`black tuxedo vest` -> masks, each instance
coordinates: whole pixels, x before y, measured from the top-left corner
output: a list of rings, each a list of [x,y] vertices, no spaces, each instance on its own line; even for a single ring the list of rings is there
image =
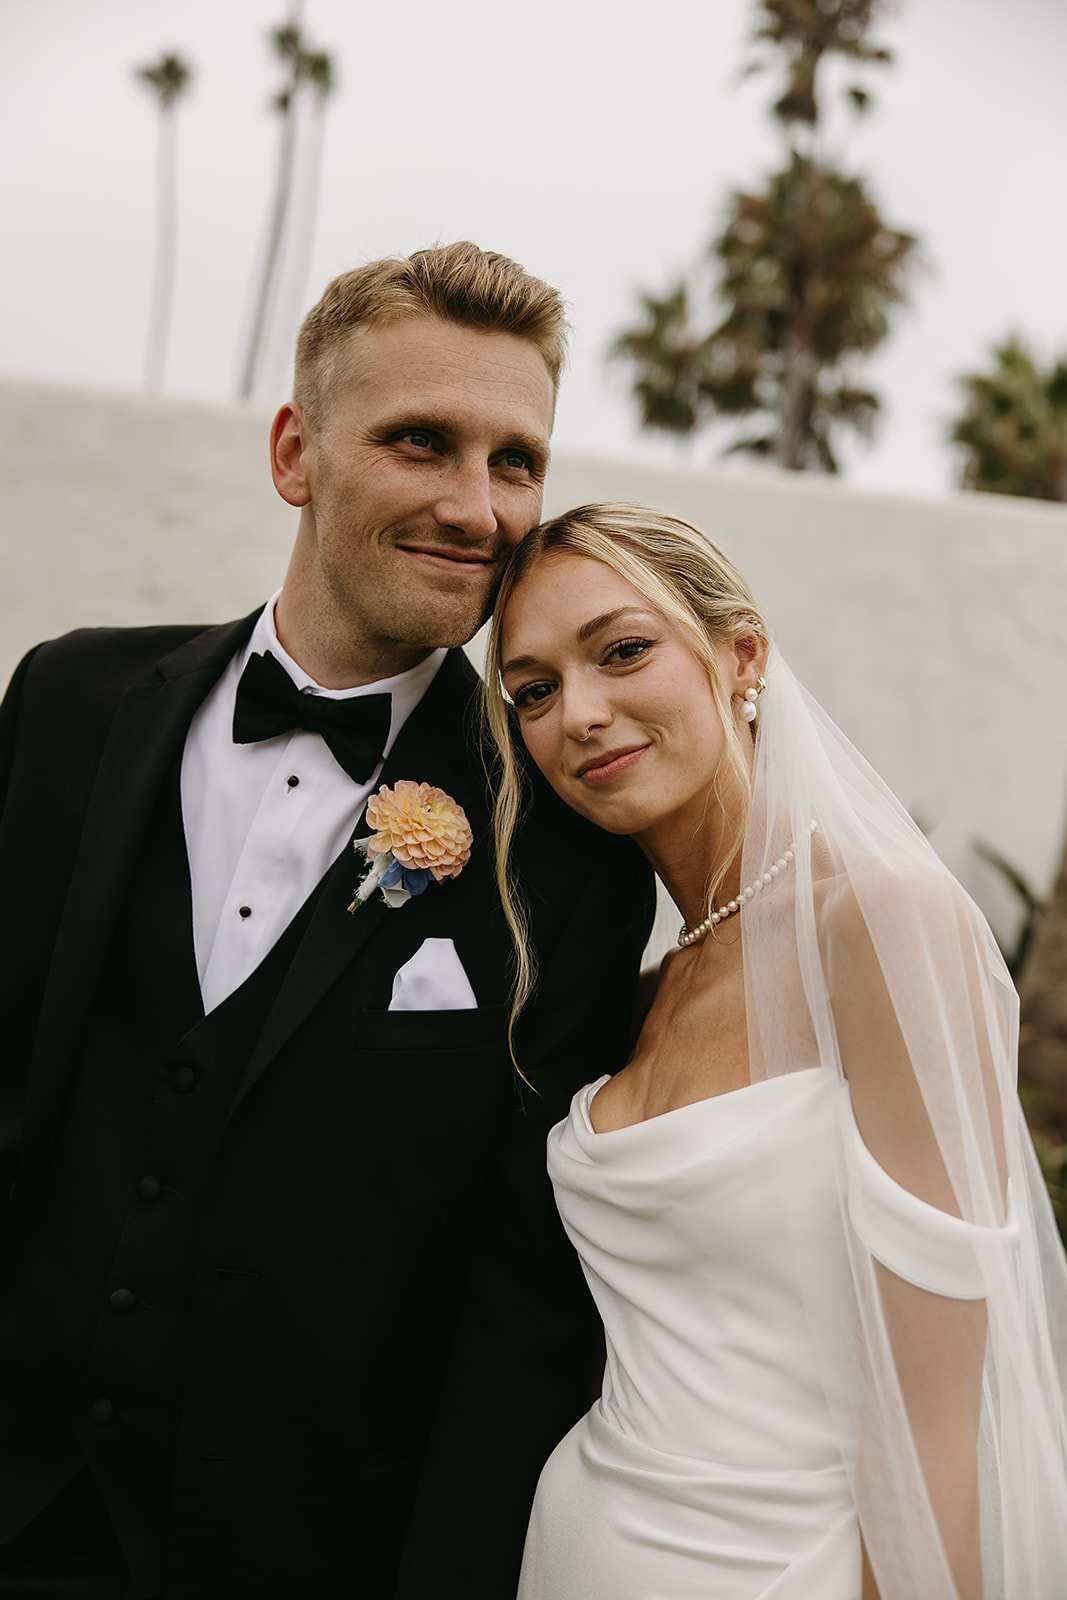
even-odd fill
[[[179,761],[168,772],[136,866],[78,1058],[53,1157],[13,1254],[0,1306],[0,1366],[23,1373],[17,1394],[5,1396],[0,1428],[8,1446],[0,1480],[0,1540],[12,1537],[87,1461],[137,1581],[145,1594],[154,1593],[165,1536],[198,1215],[212,1180],[212,1163],[232,1100],[271,1004],[314,907],[317,889],[255,972],[206,1018],[202,1008],[193,947],[190,881],[180,809]]]

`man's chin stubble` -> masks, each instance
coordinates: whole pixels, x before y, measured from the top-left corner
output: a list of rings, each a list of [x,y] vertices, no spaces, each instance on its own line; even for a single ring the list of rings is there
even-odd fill
[[[446,607],[428,602],[424,618],[406,619],[411,630],[404,637],[404,642],[429,649],[440,648],[456,648],[468,643],[490,618],[500,582],[500,576],[495,573],[491,589],[479,608],[472,607],[465,616],[458,610],[450,619]],[[421,636],[414,636],[417,630]]]
[[[397,628],[395,636],[398,642],[414,647],[430,650],[440,648],[456,648],[468,643],[491,614],[491,605],[486,604],[482,609],[442,617],[441,610],[428,610],[425,617],[414,618],[408,617]]]

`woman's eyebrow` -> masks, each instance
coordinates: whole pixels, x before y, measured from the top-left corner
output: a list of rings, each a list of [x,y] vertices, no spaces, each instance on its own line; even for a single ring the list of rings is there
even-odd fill
[[[585,643],[601,630],[614,624],[624,617],[634,615],[646,615],[642,608],[629,606],[624,606],[590,619],[584,623],[578,628],[576,636],[579,643]]]
[[[527,655],[514,658],[507,662],[502,664],[500,670],[501,676],[515,670],[524,669],[537,664],[535,657]]]
[[[579,644],[585,644],[600,631],[613,625],[627,616],[648,616],[647,612],[638,607],[624,606],[592,618],[581,624],[576,632],[576,639]],[[512,658],[500,667],[501,676],[513,670],[525,669],[538,664],[537,657],[526,655]]]

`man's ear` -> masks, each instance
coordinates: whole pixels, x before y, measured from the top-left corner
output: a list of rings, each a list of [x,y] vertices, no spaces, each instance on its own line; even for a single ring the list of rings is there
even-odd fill
[[[311,497],[307,471],[307,455],[309,444],[309,431],[301,408],[296,402],[291,401],[283,405],[274,419],[270,433],[270,452],[272,477],[276,490],[286,502],[295,507],[307,506]]]

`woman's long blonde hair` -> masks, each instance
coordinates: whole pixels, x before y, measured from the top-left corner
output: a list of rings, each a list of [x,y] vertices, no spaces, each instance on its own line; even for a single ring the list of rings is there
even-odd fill
[[[494,825],[497,885],[516,954],[510,1037],[516,1020],[537,982],[527,909],[515,878],[513,845],[524,802],[524,780],[507,698],[501,680],[503,619],[513,591],[536,564],[550,556],[567,552],[599,561],[625,579],[651,607],[675,624],[705,668],[725,734],[725,750],[713,786],[713,797],[720,799],[728,782],[741,797],[738,826],[720,867],[706,887],[707,910],[711,911],[718,890],[744,839],[751,799],[750,767],[742,740],[748,738],[748,724],[743,733],[717,665],[716,650],[750,631],[767,632],[745,579],[727,557],[693,526],[659,511],[636,503],[587,504],[539,526],[515,549],[504,572],[495,607],[488,644],[483,699],[485,717],[496,754]]]

